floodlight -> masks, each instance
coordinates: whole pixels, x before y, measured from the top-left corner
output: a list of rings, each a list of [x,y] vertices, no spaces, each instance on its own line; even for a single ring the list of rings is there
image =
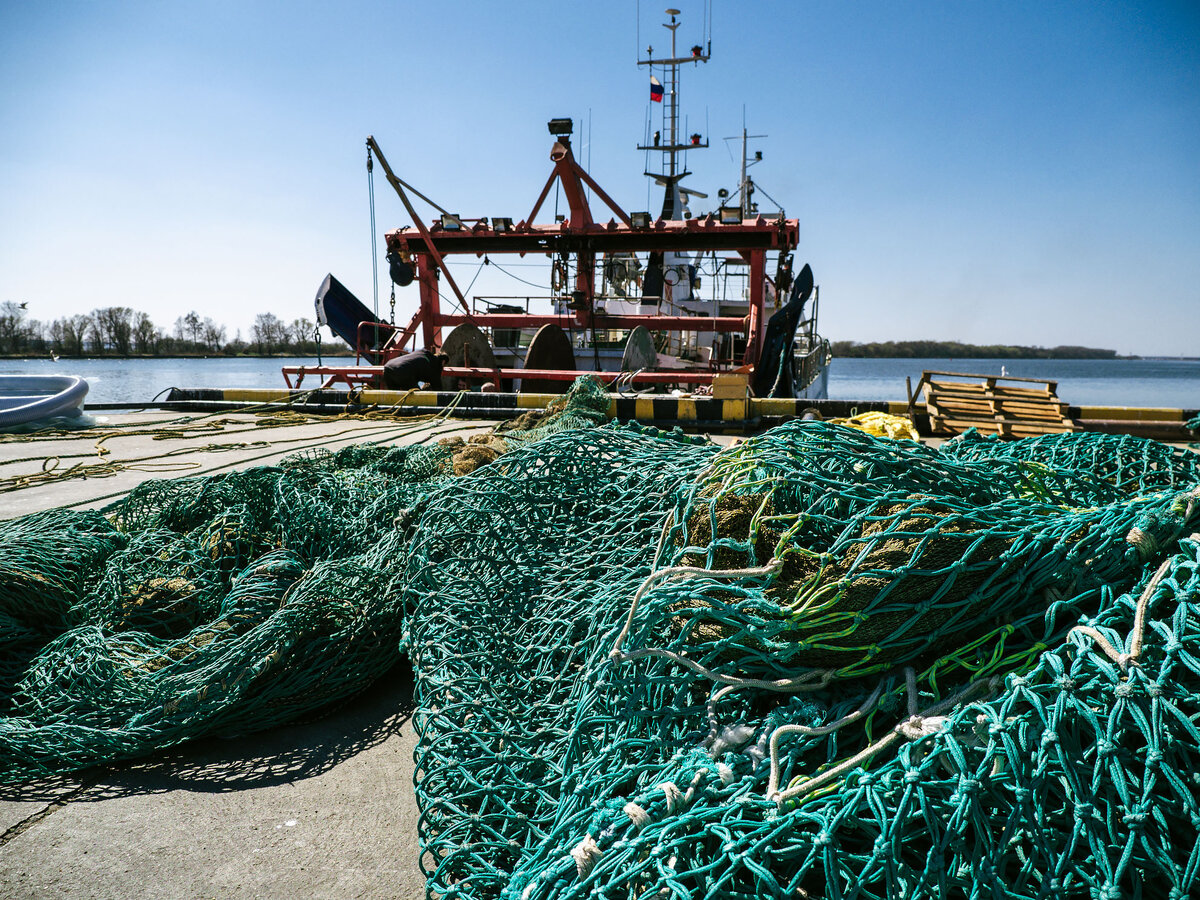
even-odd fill
[[[634,212],[630,214],[631,226],[636,229],[642,229],[649,228],[651,220],[649,212]]]
[[[721,224],[740,224],[742,220],[742,212],[740,207],[733,207],[723,206],[719,208],[719,220]]]
[[[549,133],[557,138],[560,138],[571,135],[573,131],[573,122],[571,118],[556,118],[549,120],[548,125]]]
[[[460,216],[446,213],[441,215],[441,226],[444,231],[460,231],[463,226]]]
[[[492,217],[492,224],[493,230],[497,233],[506,233],[511,231],[513,227],[513,219],[506,217]]]

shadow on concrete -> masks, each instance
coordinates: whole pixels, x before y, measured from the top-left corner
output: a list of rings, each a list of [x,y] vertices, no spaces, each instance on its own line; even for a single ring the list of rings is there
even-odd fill
[[[68,794],[73,802],[105,800],[116,797],[161,793],[178,790],[207,793],[231,792],[294,782],[323,774],[339,764],[397,734],[414,712],[412,669],[407,660],[402,660],[367,690],[317,718],[235,738],[199,738],[147,758],[96,767],[80,772],[21,785],[0,785],[0,801],[56,801]]]

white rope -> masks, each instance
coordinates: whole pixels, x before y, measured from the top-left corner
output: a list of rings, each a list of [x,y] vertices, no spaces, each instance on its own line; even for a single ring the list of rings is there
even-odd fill
[[[1155,555],[1159,549],[1159,543],[1151,534],[1135,526],[1130,529],[1125,540],[1136,548],[1140,557],[1144,561]]]
[[[676,806],[683,797],[683,792],[672,781],[667,781],[658,786],[664,795],[666,802],[668,815],[673,814]]]
[[[650,815],[640,806],[633,802],[629,802],[623,807],[623,811],[630,819],[639,833],[650,823],[651,819]]]
[[[577,876],[582,879],[590,873],[603,852],[597,844],[591,835],[586,835],[570,852],[576,866]]]
[[[1137,664],[1139,659],[1144,637],[1146,612],[1152,595],[1169,569],[1172,561],[1169,557],[1163,561],[1137,601],[1133,626],[1129,643],[1130,647],[1129,653],[1122,653],[1102,634],[1094,627],[1082,625],[1073,627],[1068,635],[1078,632],[1091,638],[1100,650],[1123,670],[1127,670],[1130,664]]]
[[[838,765],[785,791],[778,791],[777,766],[773,766],[772,777],[768,784],[767,798],[781,805],[789,800],[796,799],[838,779],[844,774],[877,755],[906,736],[911,740],[922,739],[936,733],[944,725],[945,718],[942,714],[981,689],[994,690],[1001,681],[997,676],[983,681],[973,682],[950,697],[930,707],[921,714],[907,718],[892,729],[887,735]],[[785,726],[785,728],[798,729],[805,726]]]
[[[770,772],[766,797],[771,798],[777,791],[780,773],[779,742],[785,736],[791,734],[801,734],[807,736],[820,736],[834,732],[866,715],[868,711],[874,708],[884,688],[882,681],[859,708],[838,720],[825,726],[808,726],[796,724],[781,726],[772,733],[769,740]]]

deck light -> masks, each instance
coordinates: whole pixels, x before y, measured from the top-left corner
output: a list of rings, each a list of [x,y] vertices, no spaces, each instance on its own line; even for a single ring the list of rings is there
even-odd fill
[[[630,214],[631,226],[636,229],[644,229],[650,227],[650,214],[647,212],[634,212]]]
[[[742,220],[742,213],[739,207],[722,206],[719,210],[719,220],[721,224],[740,224]]]
[[[441,217],[441,226],[444,231],[458,231],[462,230],[463,225],[460,217],[452,214],[444,213]]]
[[[513,219],[506,217],[492,217],[492,224],[493,230],[497,233],[506,233],[511,231],[513,227]]]
[[[562,138],[571,135],[573,131],[573,122],[571,118],[555,118],[548,121],[548,127],[549,133],[557,138]]]
[[[692,146],[699,146],[701,141],[702,136],[698,133],[695,133],[690,136]]]

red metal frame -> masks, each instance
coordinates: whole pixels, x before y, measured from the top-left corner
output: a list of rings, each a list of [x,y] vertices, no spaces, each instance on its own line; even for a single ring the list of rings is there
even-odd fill
[[[318,374],[323,377],[322,387],[327,388],[335,384],[344,384],[351,388],[374,386],[380,382],[383,371],[383,366],[337,366],[284,367],[285,384],[291,389],[301,388],[305,375]],[[445,367],[442,375],[454,378],[462,378],[472,382],[488,381],[499,387],[501,380],[534,379],[569,382],[586,373],[579,370],[564,370],[463,367]],[[636,373],[614,371],[585,372],[603,381],[614,381],[624,376],[627,380],[655,384],[711,384],[714,372],[695,369],[663,369]],[[442,390],[436,385],[433,390]]]
[[[425,347],[441,348],[443,328],[469,321],[483,328],[535,328],[552,323],[567,329],[628,330],[640,324],[653,331],[734,333],[747,338],[742,366],[756,365],[768,318],[764,306],[767,253],[793,251],[799,239],[797,220],[761,217],[735,224],[723,224],[711,215],[683,221],[656,220],[648,228],[634,228],[629,217],[576,162],[566,138],[556,141],[549,156],[555,165],[527,220],[500,232],[484,221],[447,230],[438,221],[428,227],[418,217],[372,138],[369,143],[413,218],[415,228],[405,227],[385,235],[387,249],[413,261],[421,305],[406,329],[387,326],[393,332],[381,351],[372,351],[377,325],[366,323],[360,326],[358,356],[382,362],[401,353],[420,327]],[[601,254],[701,250],[739,253],[749,265],[749,315],[743,318],[665,315],[611,315],[595,311],[595,259]],[[524,313],[471,314],[446,265],[444,257],[466,254],[544,254],[551,257],[574,256],[576,265],[572,315]],[[283,372],[290,387],[295,375],[297,386],[306,372],[355,386],[379,381],[381,366],[353,367],[286,367]],[[445,374],[476,380],[526,379],[571,380],[580,372],[557,370],[467,368],[445,369]],[[708,384],[719,369],[710,363],[687,369],[662,369],[637,373],[634,382]],[[551,225],[531,225],[557,179],[570,207],[565,221]],[[463,309],[452,313],[442,313],[438,286],[443,273]],[[616,216],[605,223],[595,222],[585,193],[588,186]],[[595,372],[604,380],[618,378],[620,372]]]

